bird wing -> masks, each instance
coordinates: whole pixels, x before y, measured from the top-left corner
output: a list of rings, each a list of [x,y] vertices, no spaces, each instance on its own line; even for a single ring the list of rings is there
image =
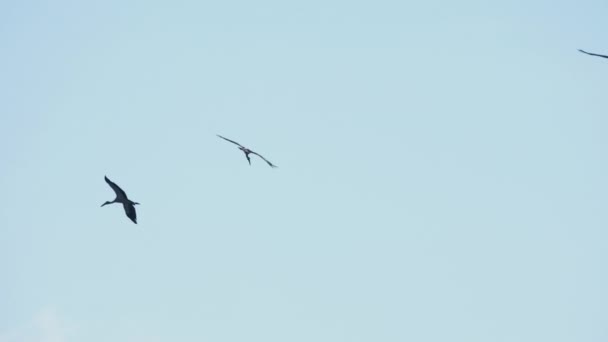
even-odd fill
[[[116,194],[117,198],[121,198],[127,199],[127,196],[125,192],[117,185],[113,182],[106,177],[108,176],[104,176],[105,180],[114,191]]]
[[[137,218],[136,211],[134,205],[125,203],[124,202],[123,207],[128,218],[129,217],[136,225],[137,223]]]
[[[243,146],[237,142],[234,141],[226,138],[220,135],[216,135],[219,137],[223,139],[239,146],[244,148],[244,146]]]
[[[595,56],[606,58],[608,58],[608,56],[604,55],[598,54],[587,52],[583,50],[579,49],[580,52],[590,55]]]
[[[256,155],[263,159],[267,164],[273,168],[276,168],[277,166],[273,164],[269,161],[266,159],[261,155],[253,151],[251,151],[251,153]]]

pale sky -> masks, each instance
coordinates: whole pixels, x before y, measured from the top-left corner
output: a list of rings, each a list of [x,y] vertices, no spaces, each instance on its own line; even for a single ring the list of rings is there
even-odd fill
[[[607,97],[608,60],[581,54],[576,49],[608,54],[607,1],[337,1],[65,1],[7,1],[0,2],[0,273],[0,342],[364,342],[533,342],[608,341],[608,178]],[[103,175],[118,183],[138,205],[138,225],[131,223],[118,203],[100,208],[101,203],[115,198]],[[273,170],[254,156],[250,167],[242,153],[215,135],[221,134],[254,149],[280,167]]]

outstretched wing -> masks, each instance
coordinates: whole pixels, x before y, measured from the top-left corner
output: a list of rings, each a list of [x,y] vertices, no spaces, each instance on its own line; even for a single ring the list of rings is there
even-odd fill
[[[608,58],[608,56],[604,55],[598,54],[587,52],[583,50],[579,49],[580,52],[590,55],[595,56],[606,58]]]
[[[127,217],[129,217],[136,225],[137,223],[137,218],[136,211],[134,205],[130,204],[123,204],[123,207],[125,211]]]
[[[244,146],[243,146],[237,142],[234,141],[226,138],[220,135],[216,135],[219,137],[223,139],[239,146],[244,148]]]
[[[107,176],[104,176],[105,180],[114,191],[116,194],[117,198],[122,198],[126,199],[127,197],[126,193],[117,185],[107,178]]]
[[[269,161],[266,159],[261,155],[253,151],[251,151],[251,153],[256,155],[263,159],[267,164],[273,168],[276,168],[277,166],[273,164]]]

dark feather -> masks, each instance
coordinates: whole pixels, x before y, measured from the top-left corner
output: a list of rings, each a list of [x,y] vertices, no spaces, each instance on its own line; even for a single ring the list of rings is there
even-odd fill
[[[593,56],[601,57],[604,58],[608,58],[608,56],[604,55],[598,54],[587,52],[583,50],[579,49],[580,52]]]
[[[224,137],[220,135],[216,135],[219,137],[223,139],[239,146],[244,148],[244,146],[243,146],[237,142],[234,141]]]
[[[130,204],[127,204],[123,203],[123,207],[128,218],[129,217],[136,225],[137,223],[137,218],[136,211],[134,205]]]
[[[117,198],[121,198],[127,199],[127,196],[125,192],[117,185],[107,178],[107,176],[104,176],[105,180],[114,191],[116,194]]]
[[[266,159],[261,155],[253,151],[251,151],[251,153],[256,155],[260,157],[262,159],[270,166],[273,168],[276,168],[277,166],[273,164],[269,161]]]

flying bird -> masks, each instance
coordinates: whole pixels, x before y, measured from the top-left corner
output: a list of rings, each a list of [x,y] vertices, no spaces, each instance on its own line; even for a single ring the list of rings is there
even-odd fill
[[[122,203],[127,217],[131,219],[136,225],[137,223],[136,211],[134,205],[139,205],[139,203],[131,201],[127,196],[125,192],[117,185],[107,178],[107,176],[104,176],[105,180],[108,184],[114,191],[117,197],[112,201],[107,201],[100,206],[102,207],[108,204],[117,203]]]
[[[248,154],[252,154],[256,155],[265,161],[270,167],[274,168],[278,167],[277,166],[273,164],[261,155],[243,146],[237,142],[234,141],[226,138],[220,135],[216,135],[219,137],[234,144],[238,146],[238,147],[245,155],[249,163],[250,166],[251,164],[251,160]]]
[[[579,49],[578,51],[579,51],[586,54],[593,56],[603,57],[604,58],[608,58],[608,56],[604,55],[598,54],[587,52],[583,50]]]

